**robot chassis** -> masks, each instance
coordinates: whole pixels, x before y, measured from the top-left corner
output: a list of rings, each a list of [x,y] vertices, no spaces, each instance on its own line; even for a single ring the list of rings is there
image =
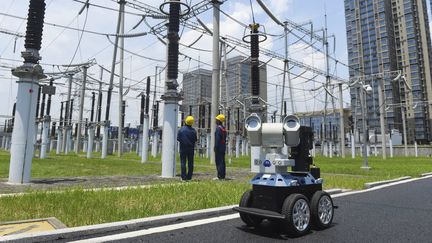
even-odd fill
[[[323,181],[320,177],[320,169],[314,166],[309,151],[312,147],[313,133],[311,127],[300,126],[299,119],[295,116],[287,116],[282,123],[262,123],[260,117],[254,113],[246,119],[245,123],[251,146],[261,146],[260,158],[255,158],[252,167],[252,172],[258,172],[251,181],[252,189],[244,193],[240,201],[239,206],[232,209],[238,212],[242,220],[247,226],[258,227],[264,219],[281,223],[285,232],[292,236],[297,237],[308,233],[312,224],[318,229],[325,229],[331,226],[335,209],[331,196],[322,190]],[[284,145],[290,148],[290,157],[282,152]],[[288,172],[288,166],[292,166],[292,171]]]

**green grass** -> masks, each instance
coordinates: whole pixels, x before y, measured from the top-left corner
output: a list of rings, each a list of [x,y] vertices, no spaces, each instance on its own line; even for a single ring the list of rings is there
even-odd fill
[[[141,189],[131,189],[120,191],[93,191],[71,190],[60,193],[47,193],[37,192],[20,196],[0,198],[0,221],[7,221],[38,218],[55,217],[64,223],[69,227],[102,223],[173,213],[236,204],[243,193],[250,186],[245,182],[211,181],[199,182],[180,183],[173,185],[157,186]]]

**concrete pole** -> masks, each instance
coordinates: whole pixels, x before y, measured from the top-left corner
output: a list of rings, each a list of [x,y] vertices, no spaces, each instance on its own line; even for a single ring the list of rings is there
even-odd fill
[[[312,156],[315,157],[316,157],[316,149],[315,142],[313,142],[312,145],[313,146],[312,149]]]
[[[46,77],[43,73],[42,67],[37,63],[41,59],[39,52],[41,44],[45,10],[45,1],[39,1],[31,0],[28,13],[27,30],[25,42],[25,51],[21,53],[24,60],[23,65],[12,70],[12,74],[20,79],[17,82],[18,85],[15,118],[13,126],[12,137],[11,152],[8,182],[14,184],[21,184],[30,182],[32,160],[34,152],[35,123],[36,119],[35,115],[36,111],[37,95],[39,92],[39,80]]]
[[[142,156],[142,149],[143,133],[143,125],[139,125],[138,128],[139,133],[138,135],[138,139],[136,143],[136,152],[138,156]]]
[[[390,137],[389,141],[390,155],[391,158],[393,158],[393,147],[392,140]]]
[[[81,88],[80,99],[79,115],[78,122],[77,126],[78,126],[76,138],[75,154],[76,153],[78,154],[80,150],[81,134],[83,119],[83,115],[85,96],[86,84],[87,76],[87,72],[88,66],[84,65],[86,66],[83,66],[83,80]]]
[[[45,116],[43,119],[43,124],[42,122],[43,127],[42,134],[42,141],[40,153],[40,157],[41,159],[45,159],[47,156],[47,151],[49,140],[48,135],[50,122],[50,118],[49,116]]]
[[[103,130],[104,136],[102,142],[102,149],[101,158],[106,158],[108,145],[108,129],[110,125],[109,116],[113,86],[116,62],[119,37],[121,23],[122,17],[122,13],[124,12],[125,0],[119,0],[119,13],[116,32],[117,34],[114,45],[113,58],[111,68],[109,87],[108,89],[107,98],[105,117],[105,120],[103,124]]]
[[[158,149],[158,134],[157,130],[154,130],[153,132],[151,153],[153,158],[157,157]]]
[[[356,147],[355,142],[355,136],[353,132],[351,135],[351,147],[352,159],[355,159],[355,145]]]
[[[149,116],[148,114],[144,114],[143,129],[142,141],[141,158],[141,162],[144,163],[148,162],[148,156],[149,138]]]
[[[386,157],[386,137],[385,133],[386,129],[385,125],[385,108],[384,89],[384,81],[381,77],[377,80],[379,81],[378,89],[378,93],[380,112],[380,125],[381,139],[382,157],[385,161]]]
[[[124,121],[122,120],[124,119],[123,112],[124,112],[123,107],[123,82],[124,60],[124,38],[120,38],[120,53],[119,82],[119,96],[118,117],[119,124],[118,127],[118,157],[121,157],[123,152],[123,145],[124,141],[123,128]],[[120,4],[123,6],[120,10],[120,35],[124,34],[124,6],[125,2],[120,0]]]
[[[219,9],[221,2],[218,0],[212,0],[213,6],[213,36],[212,59],[212,92],[211,119],[214,119],[211,122],[211,141],[210,145],[212,149],[215,144],[215,138],[216,124],[214,120],[217,115],[218,110],[219,106],[219,98],[220,66],[220,52],[219,47],[220,29],[219,25],[220,21],[220,14]],[[215,154],[213,150],[210,157],[210,163],[213,164],[215,163]]]
[[[71,120],[69,119],[70,115],[69,112],[71,112],[70,105],[71,107],[71,101],[70,103],[71,97],[71,93],[73,77],[73,74],[69,74],[68,85],[68,90],[66,103],[65,112],[65,116],[64,120],[65,120],[63,128],[63,135],[64,133],[63,140],[62,151],[65,151],[67,146],[68,141],[67,138],[68,128],[71,124]]]
[[[344,119],[343,100],[343,96],[342,87],[342,83],[339,83],[339,96],[340,116],[340,130],[340,150],[342,158],[345,158],[345,134]]]
[[[236,136],[236,142],[235,153],[235,157],[238,158],[240,157],[240,136],[238,133]]]
[[[375,157],[378,156],[377,146],[378,145],[374,144],[374,153]]]
[[[249,156],[249,143],[247,138],[246,141],[246,156]]]
[[[5,140],[6,136],[4,135],[6,135],[4,132],[2,139],[2,149],[5,149],[5,145],[6,139]]]
[[[83,142],[83,151],[86,152],[87,152],[88,146],[88,140],[85,140],[85,138],[82,139],[84,139]]]
[[[162,177],[174,177],[175,175],[176,150],[177,146],[176,147],[177,133],[177,122],[178,106],[177,99],[173,100],[165,100],[164,107],[163,132],[162,130]]]
[[[212,151],[211,144],[211,134],[209,133],[207,133],[206,141],[207,153],[206,158],[209,158],[210,157],[212,152],[210,151]]]
[[[68,126],[66,131],[66,135],[65,138],[66,142],[64,150],[65,155],[69,155],[68,154],[71,149],[71,143],[72,131],[70,126]]]
[[[230,135],[229,134],[227,140],[228,138],[228,153],[229,157],[232,157],[232,139]]]
[[[59,155],[61,153],[62,147],[63,133],[61,129],[58,129],[57,132],[57,142],[56,151],[56,155]]]
[[[89,124],[88,129],[88,138],[87,153],[87,157],[88,159],[92,158],[93,146],[94,142],[95,130],[94,124]]]
[[[415,157],[418,157],[418,145],[416,141],[414,141],[415,153]]]
[[[241,148],[241,154],[242,156],[246,156],[246,138],[242,137],[241,141],[242,141],[241,146],[242,150]]]
[[[110,125],[109,121],[104,121],[102,124],[102,133],[103,131],[102,138],[102,145],[101,158],[104,159],[105,159],[107,155],[108,139],[108,129]]]

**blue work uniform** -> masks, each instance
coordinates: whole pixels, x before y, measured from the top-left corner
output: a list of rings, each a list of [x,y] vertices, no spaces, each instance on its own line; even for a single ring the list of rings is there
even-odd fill
[[[214,148],[217,172],[217,177],[220,179],[225,179],[226,171],[225,155],[226,149],[226,143],[227,133],[224,126],[220,125],[217,125],[215,133],[215,144]]]
[[[190,180],[193,174],[194,160],[194,150],[195,144],[197,140],[197,134],[195,129],[190,126],[186,125],[179,129],[177,136],[177,140],[180,144],[180,152],[181,172],[181,176],[182,180]],[[188,170],[186,173],[186,158],[188,162]]]

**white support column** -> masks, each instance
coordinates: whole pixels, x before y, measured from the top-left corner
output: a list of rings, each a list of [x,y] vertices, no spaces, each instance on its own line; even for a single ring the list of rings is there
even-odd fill
[[[143,163],[149,162],[148,161],[149,135],[149,118],[148,114],[144,114],[143,129],[142,138],[141,161]]]
[[[416,141],[414,141],[415,153],[415,157],[418,157],[418,145]]]
[[[240,154],[240,140],[241,138],[239,134],[236,135],[236,140],[235,153],[235,157],[238,158],[239,158]]]
[[[88,140],[85,140],[85,138],[82,139],[84,139],[83,142],[83,151],[86,152],[87,152],[88,148]]]
[[[38,80],[45,77],[42,69],[39,65],[30,63],[24,63],[24,65],[13,70],[13,74],[19,78],[17,95],[15,119],[12,136],[11,155],[10,159],[9,176],[8,183],[21,184],[30,182],[32,160],[34,152],[35,123],[36,104],[37,96],[39,89]],[[34,53],[29,50],[26,51],[30,55],[35,55],[39,58],[37,50],[32,49]]]
[[[378,155],[377,145],[375,143],[374,146],[374,154],[376,158]]]
[[[209,158],[211,155],[212,148],[211,147],[211,136],[210,132],[207,133],[206,142],[207,151],[206,154],[206,158]]]
[[[95,132],[95,128],[93,124],[90,124],[88,127],[88,140],[87,153],[87,157],[88,159],[92,158],[93,148]]]
[[[316,157],[316,149],[315,142],[313,142],[312,145],[313,146],[312,149],[312,156],[315,157]]]
[[[353,134],[351,134],[351,147],[352,159],[355,159],[355,135]]]
[[[100,142],[98,139],[95,144],[95,152],[99,152],[100,150]]]
[[[393,158],[393,145],[391,137],[389,140],[390,153],[390,157]]]
[[[48,135],[50,123],[50,118],[49,116],[45,116],[43,119],[42,125],[43,125],[42,135],[42,139],[40,153],[40,157],[41,159],[45,159],[47,157],[48,141],[49,143]]]
[[[241,153],[242,156],[246,156],[246,138],[242,137],[242,141],[241,146],[242,146]]]
[[[109,121],[105,121],[102,125],[102,133],[103,131],[102,140],[102,147],[101,158],[104,159],[107,157],[108,141],[108,130],[110,123]]]
[[[54,139],[49,137],[49,145],[50,143],[49,147],[48,152],[50,152],[54,150],[55,144],[55,140]]]
[[[57,140],[56,151],[56,155],[59,155],[60,154],[62,149],[63,133],[62,129],[59,126],[59,129],[57,131]]]
[[[164,101],[164,113],[162,137],[162,177],[175,177],[176,171],[176,155],[177,145],[176,147],[177,139],[177,125],[178,103],[177,99],[173,100],[169,99]]]
[[[228,136],[228,156],[231,157],[232,157],[232,138],[229,134]]]
[[[329,148],[329,157],[332,158],[333,156],[333,143],[331,140],[328,144]]]
[[[6,145],[5,147],[6,141],[6,134],[4,133],[2,137],[2,143],[1,148],[4,149],[5,149]]]
[[[73,129],[69,126],[67,126],[66,129],[66,133],[65,138],[66,136],[66,142],[64,150],[65,155],[69,155],[68,154],[71,149],[71,140],[72,134],[70,133],[72,133],[71,129]]]
[[[151,153],[152,151],[152,156],[153,158],[157,157],[158,149],[158,132],[157,130],[153,130],[152,144]]]

